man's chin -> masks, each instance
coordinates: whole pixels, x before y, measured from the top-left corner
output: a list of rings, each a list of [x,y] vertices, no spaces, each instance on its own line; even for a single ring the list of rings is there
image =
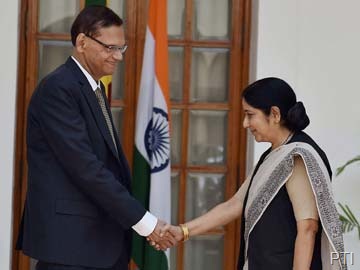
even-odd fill
[[[108,64],[106,67],[106,74],[111,75],[113,75],[116,69],[117,65]]]

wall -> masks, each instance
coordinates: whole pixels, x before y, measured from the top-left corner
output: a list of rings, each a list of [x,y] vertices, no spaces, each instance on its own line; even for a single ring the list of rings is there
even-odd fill
[[[18,35],[18,24],[19,2],[16,0],[14,1],[6,1],[6,4],[1,4],[0,15],[0,31],[3,37],[2,42],[0,42],[1,61],[0,70],[0,81],[1,85],[0,98],[0,123],[1,127],[0,138],[0,229],[0,269],[10,269],[10,254],[12,230],[11,226],[12,216],[13,173],[15,117],[15,110],[17,74]]]
[[[352,157],[360,154],[360,108],[359,104],[360,96],[359,86],[360,40],[359,30],[360,20],[358,13],[360,9],[360,2],[356,0],[341,1],[331,0],[266,0],[254,1],[253,31],[252,44],[255,49],[251,56],[251,81],[268,76],[277,76],[287,80],[295,90],[299,100],[304,102],[311,120],[311,124],[306,130],[320,145],[328,155],[333,171]],[[360,220],[360,165],[353,165],[347,169],[344,174],[333,178],[333,185],[336,201],[348,204]],[[345,235],[346,250],[356,252],[355,259],[360,265],[360,241],[355,233]],[[253,147],[254,155],[254,162],[269,145],[255,143]]]

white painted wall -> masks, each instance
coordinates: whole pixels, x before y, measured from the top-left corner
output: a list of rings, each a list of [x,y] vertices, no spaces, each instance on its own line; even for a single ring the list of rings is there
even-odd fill
[[[9,1],[1,5],[0,14],[0,33],[2,33],[2,40],[0,44],[1,63],[0,68],[0,83],[1,87],[0,94],[0,125],[1,129],[0,136],[0,268],[5,270],[10,269],[10,256],[12,232],[12,204],[13,182],[14,149],[15,117],[15,109],[17,86],[17,73],[18,35],[19,1]]]
[[[356,0],[339,1],[335,0],[256,0],[254,4],[254,16],[253,43],[255,50],[251,55],[251,81],[268,76],[277,76],[286,80],[294,88],[299,100],[303,101],[308,112],[311,122],[310,126],[305,130],[316,140],[328,155],[333,171],[349,159],[360,154],[360,86],[359,82],[360,72],[360,36],[359,32],[360,18],[358,14],[360,7],[360,1]],[[348,204],[360,220],[360,165],[355,165],[348,168],[343,175],[333,178],[333,186],[336,200]],[[360,241],[355,233],[345,235],[346,250],[356,252],[355,260],[360,266]],[[255,143],[254,150],[254,164],[268,145]]]

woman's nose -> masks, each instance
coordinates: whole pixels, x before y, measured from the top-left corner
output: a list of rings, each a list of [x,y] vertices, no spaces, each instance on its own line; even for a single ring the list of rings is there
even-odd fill
[[[243,123],[243,127],[246,128],[250,127],[249,126],[248,121],[246,117],[244,117]]]

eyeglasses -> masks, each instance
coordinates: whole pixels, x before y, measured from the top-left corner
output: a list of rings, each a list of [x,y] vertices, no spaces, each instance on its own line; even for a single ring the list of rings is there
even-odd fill
[[[106,49],[107,53],[114,53],[121,52],[119,53],[124,54],[128,46],[126,45],[120,46],[112,45],[108,45],[89,35],[85,34],[85,36],[91,39],[101,45]]]

